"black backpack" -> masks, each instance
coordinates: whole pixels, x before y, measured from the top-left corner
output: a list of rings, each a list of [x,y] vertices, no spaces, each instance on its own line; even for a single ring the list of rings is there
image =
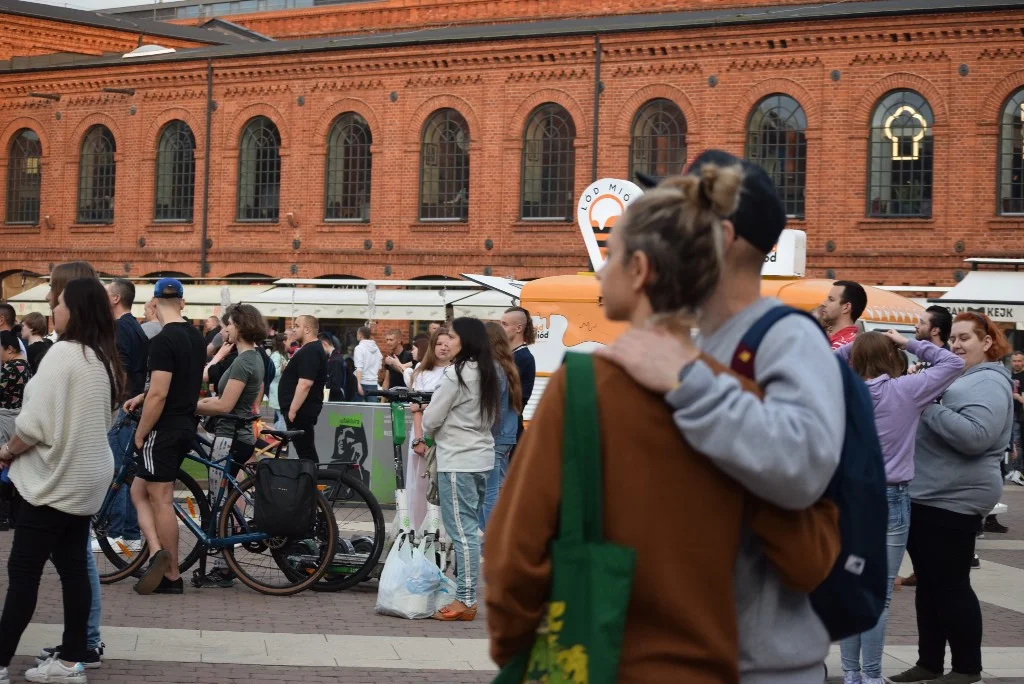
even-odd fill
[[[254,522],[257,529],[270,535],[303,538],[308,535],[313,525],[317,509],[317,484],[318,467],[316,463],[303,459],[270,458],[262,460],[257,467],[254,502]]]
[[[888,516],[884,463],[874,418],[873,404],[867,387],[847,363],[837,359],[842,377],[846,412],[845,435],[839,465],[824,494],[838,506],[841,552],[829,576],[810,596],[811,604],[834,641],[866,631],[875,626],[884,608],[888,573],[886,543]],[[808,313],[782,305],[771,309],[747,331],[733,356],[732,370],[754,380],[754,361],[758,347],[767,331],[780,319],[793,314],[810,318]]]

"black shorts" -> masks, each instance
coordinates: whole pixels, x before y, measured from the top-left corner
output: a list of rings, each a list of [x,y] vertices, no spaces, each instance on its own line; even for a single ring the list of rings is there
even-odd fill
[[[191,449],[195,434],[193,430],[173,429],[152,430],[147,437],[141,449],[136,449],[135,457],[138,468],[137,476],[146,481],[153,482],[175,482],[180,465]]]

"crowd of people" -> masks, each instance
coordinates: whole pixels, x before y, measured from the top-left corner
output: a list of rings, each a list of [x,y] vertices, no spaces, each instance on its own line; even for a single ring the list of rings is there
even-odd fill
[[[811,596],[832,573],[843,544],[837,503],[827,495],[849,437],[845,373],[859,377],[870,402],[885,476],[885,605],[872,628],[839,640],[844,684],[972,684],[982,679],[982,612],[970,580],[978,534],[1006,532],[992,512],[1007,482],[1023,486],[1024,359],[987,315],[933,306],[921,313],[913,336],[864,328],[868,291],[854,280],[836,280],[815,315],[777,315],[780,301],[760,296],[761,268],[787,221],[770,176],[754,164],[709,150],[681,177],[642,180],[650,187],[613,226],[599,278],[605,314],[630,328],[594,358],[597,412],[587,422],[566,424],[566,399],[588,388],[574,387],[563,369],[554,374],[526,432],[523,417],[534,390],[533,323],[527,310],[512,306],[497,323],[465,317],[433,323],[406,343],[402,331],[359,328],[350,351],[313,316],[300,315],[279,335],[253,306],[236,303],[198,327],[183,317],[186,288],[172,277],[155,282],[141,323],[133,314],[137,287],[123,278],[104,284],[84,261],[56,265],[50,283],[53,334],[40,313],[17,320],[12,306],[0,304],[0,405],[1,527],[14,520],[7,595],[0,620],[0,684],[34,611],[43,565],[51,559],[61,578],[65,613],[62,643],[42,651],[28,681],[81,683],[102,662],[101,599],[89,518],[99,510],[115,468],[131,457],[138,464],[135,481],[113,501],[108,541],[136,551],[149,544],[150,561],[133,588],[139,594],[182,594],[172,485],[202,415],[215,438],[229,440],[233,476],[255,455],[257,436],[244,420],[268,402],[277,426],[304,432],[292,442],[296,457],[320,462],[313,435],[325,401],[375,402],[377,390],[404,387],[433,394],[428,404],[411,404],[412,426],[405,465],[412,527],[422,528],[427,511],[424,477],[433,448],[441,520],[454,549],[456,595],[432,616],[441,621],[473,621],[485,599],[493,660],[503,667],[528,650],[545,625],[562,501],[563,449],[586,432],[600,448],[603,538],[634,550],[635,565],[618,664],[623,680],[761,684],[820,684],[832,638]],[[899,584],[914,586],[919,660],[907,671],[883,679],[882,658],[892,591]],[[231,570],[217,562],[197,586],[232,587]],[[908,552],[915,572],[909,579],[897,576]],[[753,349],[749,335],[770,319]],[[948,643],[953,670],[943,671]]]

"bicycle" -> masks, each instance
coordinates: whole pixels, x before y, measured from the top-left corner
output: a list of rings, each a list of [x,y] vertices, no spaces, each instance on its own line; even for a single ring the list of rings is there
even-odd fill
[[[183,490],[175,486],[174,509],[179,521],[189,534],[180,533],[178,538],[195,539],[196,545],[179,556],[179,571],[183,573],[202,558],[202,554],[222,555],[230,571],[251,589],[270,595],[291,595],[315,585],[329,570],[328,559],[333,557],[339,535],[331,506],[318,487],[315,493],[318,510],[309,536],[302,539],[274,537],[258,530],[253,523],[253,499],[248,493],[257,482],[253,476],[240,481],[230,475],[231,454],[216,459],[212,457],[213,444],[197,433],[194,449],[185,458],[207,468],[215,485],[206,493],[184,469],[179,468],[176,483],[183,485]],[[116,473],[99,512],[93,517],[93,527],[105,558],[115,567],[115,571],[101,574],[101,582],[112,583],[130,576],[138,576],[148,556],[148,545],[144,542],[137,552],[121,542],[115,550],[107,538],[112,503],[120,488],[133,482],[136,469],[134,459],[128,453]],[[290,441],[303,432],[266,430],[260,432],[279,439],[273,457],[279,457]],[[219,417],[236,422],[235,432],[259,419],[258,415],[245,418],[230,416]],[[124,420],[137,421],[138,415],[126,414]],[[253,475],[253,466],[246,466],[242,471]]]

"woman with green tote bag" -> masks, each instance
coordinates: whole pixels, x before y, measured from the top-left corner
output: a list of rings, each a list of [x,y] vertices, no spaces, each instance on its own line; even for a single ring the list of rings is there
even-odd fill
[[[662,397],[644,390],[609,361],[570,353],[563,368],[553,375],[520,447],[489,525],[484,567],[492,658],[502,667],[496,682],[609,682],[716,684],[738,682],[738,639],[732,583],[742,524],[746,517],[786,582],[809,591],[828,575],[839,549],[836,508],[828,502],[804,512],[785,512],[758,503],[683,440]],[[615,226],[608,242],[608,260],[599,274],[606,316],[638,326],[665,325],[679,335],[689,335],[689,324],[717,281],[723,252],[723,219],[736,208],[741,169],[703,166],[703,175],[673,178],[637,200]]]

